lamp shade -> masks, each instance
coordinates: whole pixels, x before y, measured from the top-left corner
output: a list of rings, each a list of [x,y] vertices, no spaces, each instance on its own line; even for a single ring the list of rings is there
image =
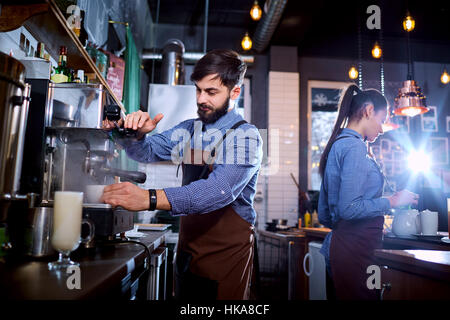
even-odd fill
[[[394,113],[397,115],[414,117],[414,116],[425,113],[429,111],[429,109],[426,105],[426,97],[422,93],[420,88],[414,80],[408,80],[403,82],[403,87],[399,89],[398,95],[395,99],[395,106]]]

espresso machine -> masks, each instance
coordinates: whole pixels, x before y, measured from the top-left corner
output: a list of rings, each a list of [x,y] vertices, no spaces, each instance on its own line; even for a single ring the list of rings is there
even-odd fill
[[[111,240],[118,234],[133,229],[134,225],[133,221],[134,213],[120,208],[112,208],[110,204],[88,202],[86,193],[88,185],[107,185],[122,181],[145,183],[146,174],[140,172],[121,170],[119,153],[110,133],[102,129],[102,122],[105,116],[104,109],[112,100],[107,91],[99,84],[61,83],[56,84],[44,79],[26,79],[36,90],[31,90],[30,116],[27,123],[21,180],[21,190],[24,194],[31,192],[36,196],[36,207],[45,214],[53,205],[55,191],[77,191],[84,192],[83,217],[92,221],[95,229],[95,236],[91,242],[82,244],[86,247],[93,247],[96,241]],[[48,255],[51,251],[31,248],[27,250],[31,255],[36,257]]]

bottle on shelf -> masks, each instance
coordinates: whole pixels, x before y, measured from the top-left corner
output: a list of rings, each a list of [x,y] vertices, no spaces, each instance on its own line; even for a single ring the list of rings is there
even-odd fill
[[[304,215],[304,222],[305,228],[310,228],[311,226],[311,213],[310,215],[309,211],[305,211],[307,212]]]
[[[319,227],[320,224],[319,223],[318,214],[316,210],[315,209],[312,215],[312,219],[311,217],[312,221],[312,227]]]
[[[55,74],[50,79],[56,83],[67,82],[69,81],[69,70],[67,67],[67,49],[65,46],[61,46],[60,49],[60,53],[58,63],[58,67],[54,68]]]
[[[85,28],[84,27],[85,12],[84,10],[80,10],[81,17],[80,20],[80,30],[79,39],[83,46],[84,47],[86,47],[88,38],[88,35]]]
[[[75,77],[73,81],[73,82],[78,83],[83,83],[84,81],[84,70],[80,70],[82,69],[79,70],[78,69]]]

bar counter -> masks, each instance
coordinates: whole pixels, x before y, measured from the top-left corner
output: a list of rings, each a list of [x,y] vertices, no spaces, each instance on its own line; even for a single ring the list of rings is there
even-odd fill
[[[81,289],[68,289],[67,280],[73,275],[60,271],[49,271],[46,263],[57,260],[57,256],[48,257],[44,259],[24,260],[20,261],[16,260],[0,264],[0,298],[34,300],[69,300],[115,298],[127,298],[134,297],[136,289],[147,291],[145,280],[150,261],[147,253],[143,245],[130,242],[121,243],[105,243],[91,249],[80,248],[71,254],[71,259],[80,263]],[[165,234],[169,231],[143,231],[147,236],[136,240],[148,246],[150,252],[165,242]],[[138,281],[145,282],[138,285]]]

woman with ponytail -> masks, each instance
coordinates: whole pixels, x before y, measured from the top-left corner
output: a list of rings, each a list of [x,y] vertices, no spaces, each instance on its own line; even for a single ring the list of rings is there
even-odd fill
[[[382,126],[387,116],[387,101],[379,91],[372,89],[362,91],[352,83],[341,97],[337,119],[330,138],[321,157],[319,169],[322,179],[318,208],[319,220],[321,224],[332,229],[325,239],[321,251],[325,258],[327,266],[327,294],[330,299],[378,299],[378,291],[369,289],[367,285],[368,274],[366,269],[371,265],[376,264],[373,257],[373,251],[381,247],[384,214],[391,208],[418,203],[418,195],[405,190],[400,191],[389,197],[382,197],[384,178],[378,165],[368,151],[368,143],[374,142],[383,132]]]

